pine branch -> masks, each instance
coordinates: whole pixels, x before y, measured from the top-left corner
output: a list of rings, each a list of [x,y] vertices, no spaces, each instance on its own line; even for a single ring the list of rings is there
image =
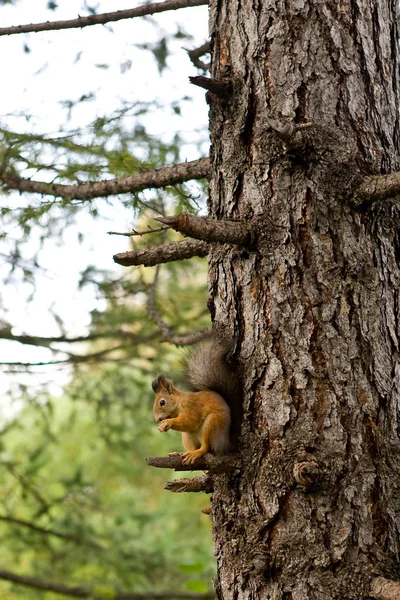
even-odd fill
[[[63,584],[55,583],[28,576],[21,576],[0,568],[0,579],[6,580],[30,588],[53,592],[53,593],[78,598],[92,598],[96,597],[96,588],[91,589],[87,588],[67,586]],[[216,596],[212,593],[201,594],[188,592],[186,593],[139,593],[117,592],[112,595],[113,600],[207,600],[213,600]],[[110,591],[115,592],[112,588]]]
[[[387,175],[366,177],[362,183],[355,192],[352,198],[352,203],[357,206],[359,206],[365,203],[370,203],[391,198],[400,194],[400,172],[396,172]]]
[[[109,23],[131,18],[140,17],[153,14],[182,8],[199,6],[208,4],[208,0],[167,0],[163,2],[144,5],[131,9],[86,16],[68,20],[30,24],[0,28],[0,36],[24,33],[54,30],[77,28],[81,28],[92,25]]]
[[[115,262],[123,266],[135,266],[142,265],[147,267],[178,260],[182,260],[191,258],[195,256],[203,257],[207,255],[209,250],[209,246],[206,242],[195,240],[185,240],[183,241],[173,242],[159,245],[139,250],[131,250],[123,253],[119,253],[113,256]]]
[[[102,546],[101,546],[95,542],[78,537],[71,534],[64,533],[51,529],[46,529],[38,526],[33,523],[23,520],[7,516],[0,516],[0,521],[6,522],[15,525],[21,526],[29,529],[38,533],[59,538],[68,541],[81,545],[81,544],[88,545],[92,546],[98,549],[102,549]]]
[[[119,345],[100,351],[84,355],[79,355],[71,353],[66,353],[68,357],[64,359],[34,362],[20,362],[14,361],[10,362],[4,361],[0,361],[0,366],[17,367],[25,367],[23,368],[61,365],[73,364],[88,363],[92,361],[115,361],[115,359],[108,358],[108,355],[115,351],[120,350],[126,347],[120,343]]]
[[[55,350],[50,347],[53,343],[70,344],[94,341],[104,339],[126,339],[131,341],[135,345],[146,342],[154,338],[156,334],[152,334],[149,336],[139,336],[130,332],[121,330],[110,331],[106,332],[89,334],[85,336],[80,336],[72,338],[65,336],[43,337],[45,336],[34,336],[23,334],[17,335],[12,333],[10,327],[0,328],[0,339],[15,341],[22,344],[48,348],[56,352],[60,352],[60,350]]]
[[[147,310],[153,322],[158,326],[164,340],[175,345],[181,346],[192,345],[202,340],[211,333],[211,328],[207,328],[201,331],[193,332],[195,333],[190,332],[183,334],[179,334],[173,331],[163,320],[155,307],[155,300],[160,269],[160,264],[157,266],[153,282],[148,294]]]
[[[192,215],[185,213],[181,213],[173,216],[155,218],[155,220],[171,227],[172,229],[196,239],[210,242],[234,244],[241,246],[252,246],[251,226],[240,221],[222,220],[216,220],[209,217],[201,217]]]
[[[117,194],[138,192],[148,188],[160,188],[178,184],[190,180],[207,178],[209,174],[210,162],[208,158],[202,158],[194,161],[181,163],[171,166],[119,178],[69,185],[35,181],[4,173],[0,174],[0,178],[6,189],[14,189],[19,191],[59,197],[68,200],[78,200],[87,201],[97,197],[106,197]]]

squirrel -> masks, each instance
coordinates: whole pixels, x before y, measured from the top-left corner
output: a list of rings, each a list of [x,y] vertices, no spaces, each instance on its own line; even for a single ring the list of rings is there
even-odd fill
[[[169,455],[182,455],[183,463],[187,465],[194,463],[198,458],[211,451],[219,455],[229,453],[233,448],[240,424],[240,386],[236,371],[229,363],[230,344],[213,337],[207,341],[200,343],[189,356],[186,366],[186,373],[192,392],[183,392],[175,387],[172,381],[162,374],[158,375],[151,385],[156,395],[153,410],[155,421],[160,423],[158,429],[161,433],[172,429],[182,432],[182,441],[185,453],[174,452]]]

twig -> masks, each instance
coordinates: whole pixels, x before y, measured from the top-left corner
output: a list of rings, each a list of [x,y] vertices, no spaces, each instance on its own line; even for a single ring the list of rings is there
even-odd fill
[[[159,169],[147,171],[124,177],[107,180],[97,181],[71,185],[50,183],[32,180],[5,173],[0,174],[0,179],[6,189],[15,189],[20,191],[60,197],[69,200],[78,200],[87,201],[97,197],[104,197],[124,193],[134,193],[150,188],[160,188],[177,184],[190,180],[208,178],[211,163],[208,158],[202,158],[194,161],[181,163]]]
[[[194,66],[205,71],[209,70],[211,64],[202,62],[200,59],[200,57],[211,52],[211,45],[209,41],[197,48],[191,50],[187,50],[190,59]]]
[[[30,24],[0,28],[0,36],[24,33],[54,30],[77,28],[82,28],[87,26],[119,21],[125,19],[144,16],[166,11],[189,7],[199,6],[208,4],[208,0],[167,0],[163,2],[144,5],[131,9],[86,16],[68,20]]]
[[[130,237],[137,236],[141,236],[153,233],[164,231],[171,228],[168,226],[161,226],[163,227],[155,228],[150,228],[149,226],[148,230],[144,231],[138,231],[134,229],[133,228],[131,232],[120,232],[108,231],[107,233],[110,235],[117,235]]]
[[[282,123],[269,117],[266,117],[266,120],[271,128],[275,131],[278,136],[284,143],[288,144],[297,132],[308,129],[312,127],[312,123],[308,122],[299,124],[295,124],[292,122],[284,122]]]
[[[203,257],[207,255],[209,251],[209,245],[205,242],[197,240],[183,240],[185,241],[172,242],[167,244],[163,244],[139,250],[132,250],[122,253],[115,254],[112,259],[118,264],[125,266],[135,266],[142,265],[148,267],[159,264],[192,258],[193,256]]]

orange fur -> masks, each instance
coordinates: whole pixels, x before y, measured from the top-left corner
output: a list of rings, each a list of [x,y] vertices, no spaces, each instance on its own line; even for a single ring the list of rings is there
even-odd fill
[[[174,387],[172,382],[160,374],[153,383],[153,388],[156,394],[153,410],[155,421],[160,422],[159,431],[163,432],[172,429],[182,432],[182,442],[186,452],[183,453],[183,462],[190,465],[198,458],[211,451],[217,454],[223,454],[230,451],[230,409],[222,396],[215,391],[207,390],[185,393]]]

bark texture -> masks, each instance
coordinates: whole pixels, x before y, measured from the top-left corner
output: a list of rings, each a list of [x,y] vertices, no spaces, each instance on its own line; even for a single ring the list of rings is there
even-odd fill
[[[213,246],[210,255],[209,283],[214,320],[236,336],[244,390],[244,417],[240,447],[243,464],[241,473],[214,475],[213,528],[218,571],[216,588],[219,599],[323,600],[364,599],[371,597],[371,581],[379,577],[400,581],[400,502],[399,323],[400,245],[398,208],[387,201],[362,212],[347,201],[364,177],[399,171],[399,105],[397,3],[393,0],[328,0],[323,2],[271,0],[211,0],[210,25],[213,53],[211,77],[232,84],[230,98],[209,97],[211,138],[210,216],[215,219],[264,220],[265,236],[260,235],[256,247]],[[287,128],[310,121],[314,126],[289,136],[278,135],[271,122]]]

